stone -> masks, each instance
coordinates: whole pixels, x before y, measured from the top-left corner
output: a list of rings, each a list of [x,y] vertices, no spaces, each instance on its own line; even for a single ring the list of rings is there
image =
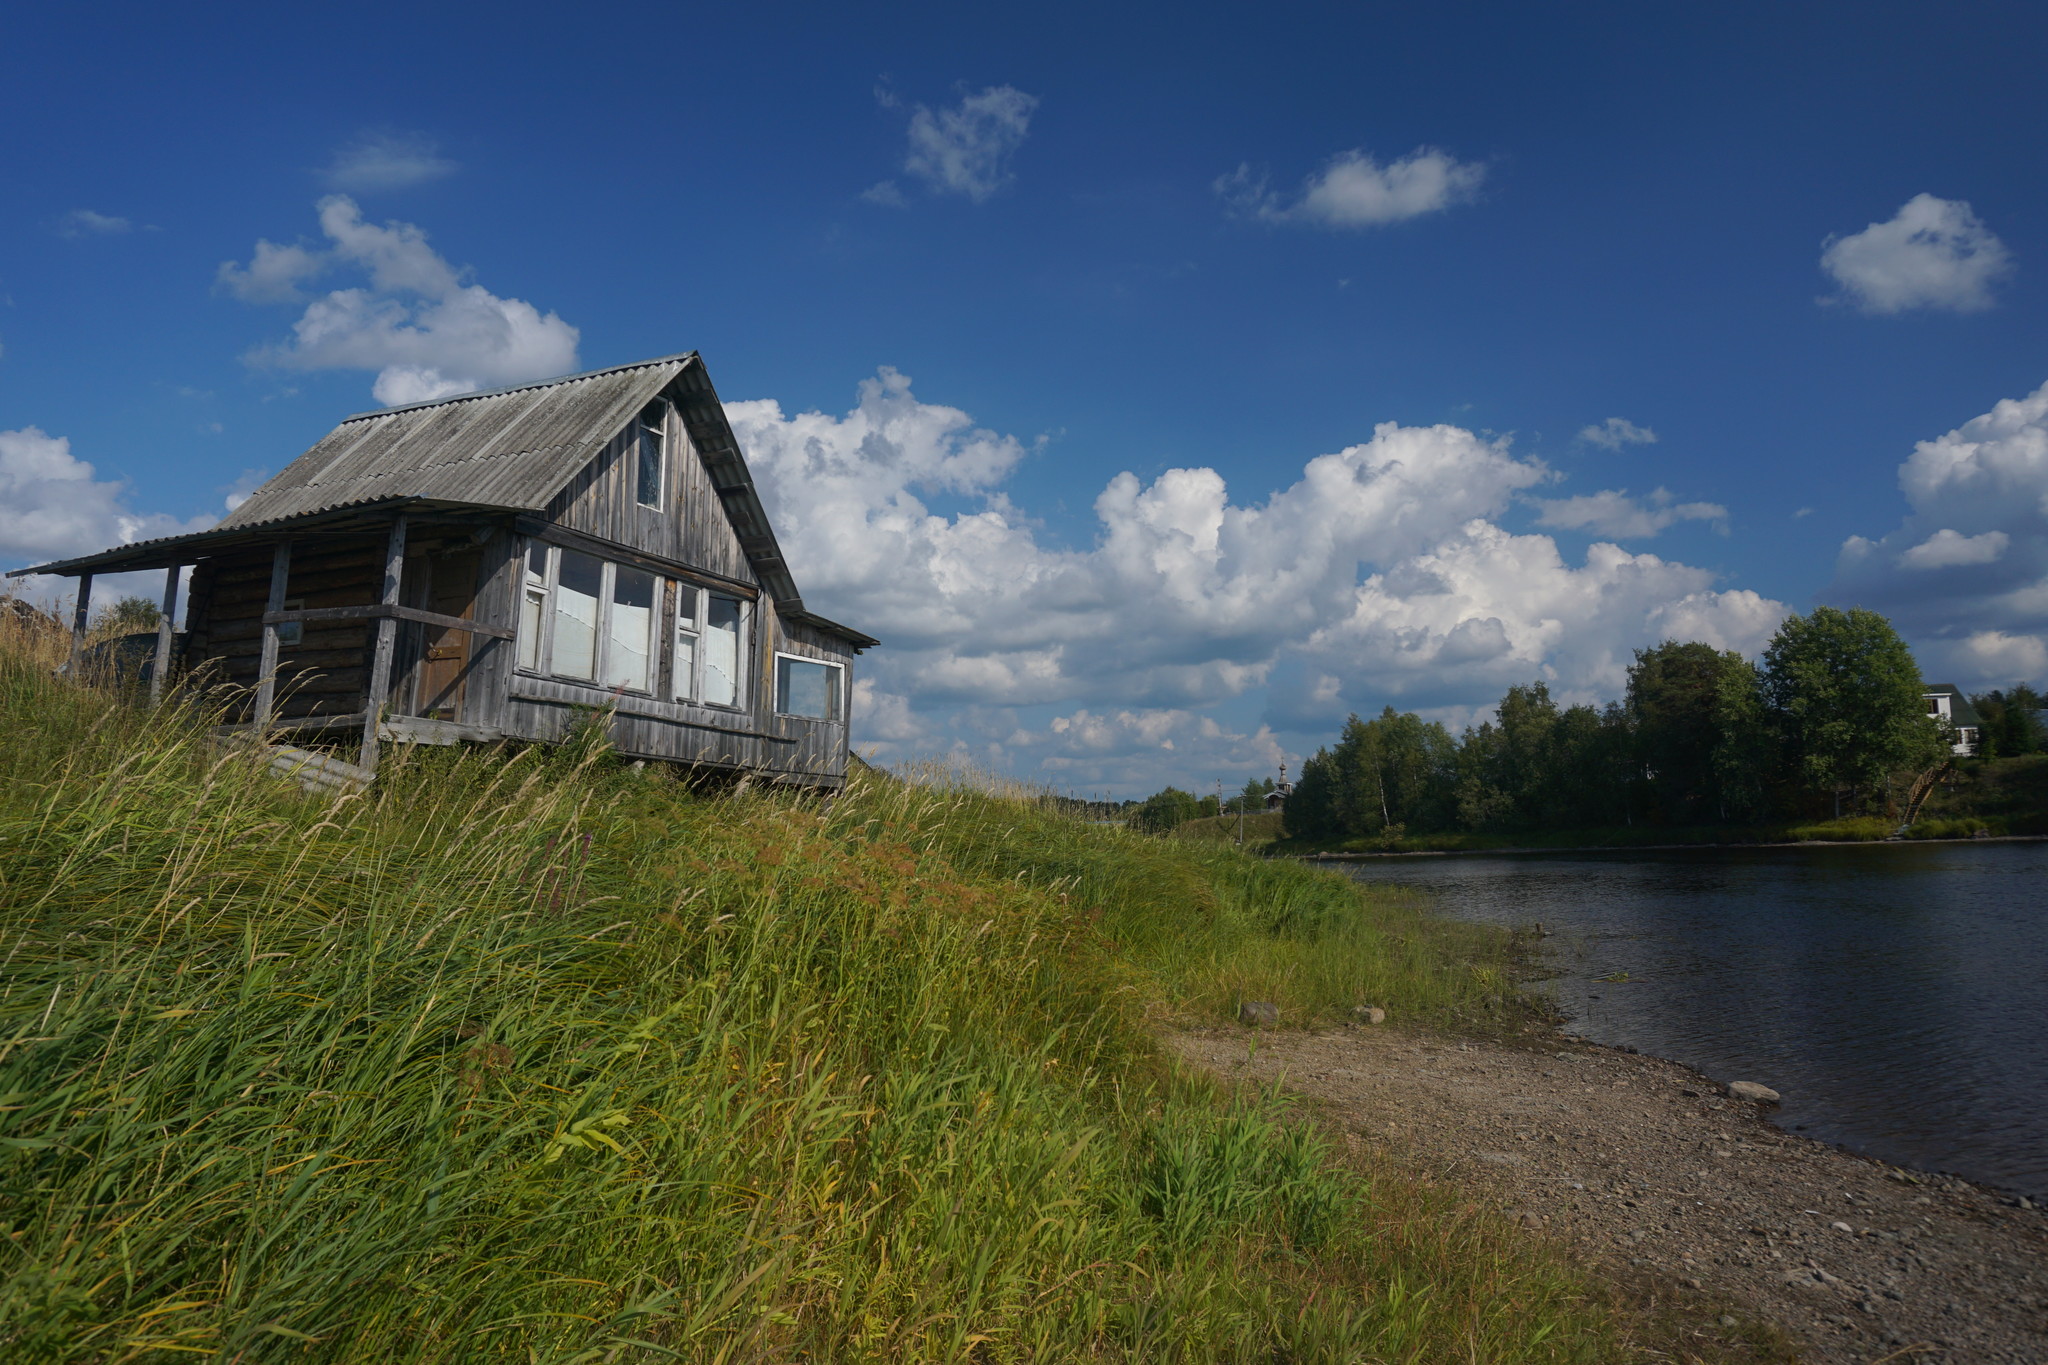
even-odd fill
[[[1759,1083],[1748,1081],[1736,1081],[1727,1085],[1727,1093],[1732,1098],[1770,1104],[1777,1104],[1781,1098],[1778,1092]]]
[[[1271,1002],[1257,1001],[1245,1001],[1240,1003],[1238,1010],[1238,1017],[1241,1023],[1253,1026],[1268,1026],[1277,1025],[1279,1018],[1279,1011],[1277,1005]]]
[[[1356,1023],[1368,1025],[1379,1025],[1385,1022],[1386,1012],[1383,1008],[1371,1005],[1360,1005],[1353,1008],[1351,1012],[1352,1020]]]

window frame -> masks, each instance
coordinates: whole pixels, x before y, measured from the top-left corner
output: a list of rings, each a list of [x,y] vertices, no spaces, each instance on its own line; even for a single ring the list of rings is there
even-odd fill
[[[669,404],[658,399],[635,418],[631,453],[636,505],[661,514],[666,510],[666,495],[669,478]],[[654,445],[655,487],[652,500],[648,499],[644,476],[647,463],[647,447],[650,442]]]
[[[825,724],[843,724],[846,716],[848,671],[845,663],[777,649],[774,653],[774,669],[772,681],[774,714],[781,717]],[[837,676],[830,685],[828,715],[821,717],[784,710],[785,700],[782,667],[784,660],[825,668]]]
[[[600,566],[591,677],[562,674],[555,669],[554,649],[561,560],[565,547],[536,538],[529,538],[521,559],[514,673],[616,694],[653,698],[661,697],[661,618],[667,585],[674,581],[661,573],[581,550],[565,550],[597,561]],[[617,571],[622,568],[651,575],[654,582],[654,604],[650,609],[646,686],[640,688],[606,682],[612,638],[612,619]],[[523,660],[529,596],[539,593],[538,629],[532,664]],[[535,548],[544,553],[545,573],[536,576],[530,556]]]
[[[669,655],[670,673],[669,700],[696,705],[700,690],[699,675],[702,657],[703,616],[705,588],[685,580],[670,580],[675,592],[669,608]],[[682,655],[681,642],[686,636],[691,644],[688,668],[678,665]],[[681,607],[686,593],[694,603],[686,625]]]
[[[696,705],[734,712],[749,710],[754,688],[754,670],[750,665],[754,651],[754,602],[736,592],[706,586],[698,600],[698,617],[696,621]],[[715,598],[721,598],[739,608],[737,626],[733,632],[733,698],[730,702],[712,702],[705,697],[705,650],[701,647],[711,630],[711,602]]]

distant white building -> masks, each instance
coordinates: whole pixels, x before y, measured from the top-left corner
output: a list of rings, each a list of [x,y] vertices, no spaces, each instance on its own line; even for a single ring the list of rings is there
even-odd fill
[[[1267,794],[1265,801],[1267,811],[1278,811],[1283,809],[1286,801],[1292,790],[1292,785],[1288,778],[1286,765],[1283,761],[1279,769],[1279,779],[1274,791]]]
[[[1946,683],[1927,686],[1923,694],[1926,711],[1930,718],[1945,721],[1954,728],[1955,738],[1952,748],[1955,756],[1972,756],[1978,751],[1981,720],[1965,695],[1955,687]]]

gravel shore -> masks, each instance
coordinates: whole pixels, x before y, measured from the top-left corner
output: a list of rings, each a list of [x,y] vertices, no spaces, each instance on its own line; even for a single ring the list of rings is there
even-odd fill
[[[1185,1060],[1229,1078],[1284,1083],[1317,1104],[1352,1135],[1477,1191],[1490,1190],[1525,1225],[1571,1246],[1617,1278],[1662,1280],[1715,1315],[1700,1325],[1707,1334],[1738,1325],[1720,1318],[1727,1305],[1783,1327],[1800,1345],[1801,1359],[1831,1365],[2048,1365],[2048,1216],[1958,1180],[1890,1167],[1772,1127],[1757,1103],[1727,1098],[1724,1088],[1677,1064],[1553,1036],[1539,1047],[1442,1038],[1368,1027],[1294,1034],[1227,1029],[1177,1035],[1170,1043]]]

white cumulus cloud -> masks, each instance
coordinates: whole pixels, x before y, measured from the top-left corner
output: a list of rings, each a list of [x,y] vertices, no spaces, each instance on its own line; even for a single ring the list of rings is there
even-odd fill
[[[1853,535],[1841,550],[1828,600],[1865,605],[1891,615],[1923,651],[1923,666],[1968,687],[2045,681],[2028,662],[2048,645],[2048,384],[2023,398],[2000,400],[1991,410],[1936,438],[1920,441],[1899,468],[1898,481],[1910,509],[1899,528],[1877,540]]]
[[[1602,423],[1585,426],[1577,434],[1577,440],[1616,452],[1631,444],[1655,444],[1659,438],[1653,429],[1640,426],[1622,417],[1610,417]]]
[[[1976,216],[1969,203],[1921,193],[1907,202],[1893,218],[1847,236],[1831,237],[1824,242],[1820,265],[1840,286],[1840,296],[1869,314],[1893,314],[1916,308],[1979,311],[1993,306],[1992,286],[2012,269],[2009,249]]]
[[[1925,541],[1906,550],[1900,557],[1900,563],[1907,568],[1928,569],[1990,563],[2001,557],[2011,540],[2006,532],[1995,530],[1972,536],[1964,536],[1953,530],[1945,528],[1936,532]]]
[[[1675,631],[1745,650],[1760,646],[1785,609],[1752,593],[1719,591],[1710,572],[1599,544],[1569,564],[1548,535],[1511,536],[1493,521],[1551,474],[1541,463],[1460,427],[1379,425],[1365,442],[1307,460],[1291,483],[1254,501],[1237,501],[1215,469],[1173,468],[1149,480],[1119,472],[1096,495],[1094,537],[1085,547],[1048,543],[1004,491],[1035,445],[977,427],[966,412],[917,399],[906,376],[883,369],[847,414],[786,413],[772,400],[727,405],[807,602],[885,640],[864,671],[877,727],[858,721],[857,738],[892,755],[944,752],[1080,784],[1127,782],[1145,790],[1205,772],[1266,773],[1279,752],[1274,733],[1331,726],[1349,709],[1489,704],[1507,683],[1543,676],[1566,695],[1615,696],[1633,649]],[[970,500],[967,509],[941,514],[927,500],[939,495]]]
[[[1727,507],[1709,502],[1677,503],[1669,490],[1659,487],[1640,500],[1624,490],[1604,490],[1594,494],[1558,499],[1534,499],[1539,511],[1538,524],[1546,528],[1572,530],[1619,539],[1647,539],[1682,521],[1726,522]]]
[[[134,511],[125,481],[99,478],[93,465],[73,454],[69,440],[32,426],[0,432],[0,568],[11,568],[73,557],[141,540],[205,529],[218,519],[210,515],[183,520],[168,515]],[[17,591],[46,603],[71,590],[71,581],[40,577],[0,580],[0,592]],[[130,574],[105,580],[106,593],[160,591],[162,575],[151,575],[152,583]]]
[[[372,395],[387,406],[422,401],[573,372],[576,364],[579,329],[523,300],[495,295],[436,253],[419,227],[394,220],[381,225],[366,222],[354,200],[338,194],[319,201],[319,221],[328,244],[322,248],[259,241],[249,264],[223,263],[216,278],[220,288],[250,302],[285,302],[303,299],[302,286],[327,272],[344,271],[366,275],[368,284],[336,289],[310,300],[294,327],[292,341],[257,349],[251,360],[297,369],[363,369],[377,372]]]
[[[351,193],[374,193],[401,189],[443,178],[459,169],[455,162],[441,155],[437,142],[421,133],[383,130],[366,132],[336,152],[322,174],[330,188]]]
[[[1005,84],[963,96],[958,106],[936,109],[920,104],[914,108],[908,127],[908,148],[902,169],[935,193],[960,195],[980,204],[1014,178],[1009,164],[1028,133],[1031,120],[1039,104],[1038,98]],[[862,197],[871,202],[900,208],[907,201],[894,181],[885,180],[865,191]],[[899,102],[884,90],[883,107],[894,108]]]
[[[1266,175],[1245,163],[1213,182],[1213,188],[1233,209],[1268,221],[1308,223],[1331,228],[1357,228],[1390,224],[1440,211],[1474,198],[1485,176],[1484,164],[1460,161],[1442,150],[1425,146],[1384,166],[1362,149],[1340,152],[1318,173],[1309,177],[1292,201],[1270,188]]]

